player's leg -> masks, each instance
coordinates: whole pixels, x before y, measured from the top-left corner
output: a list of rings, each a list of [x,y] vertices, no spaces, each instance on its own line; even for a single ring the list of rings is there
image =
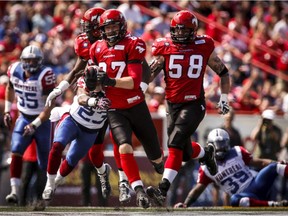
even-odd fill
[[[163,153],[163,151],[159,142],[158,136],[157,132],[146,103],[145,104],[144,102],[139,104],[132,109],[131,108],[130,117],[133,127],[133,131],[138,139],[141,143],[148,158],[151,162],[156,172],[160,174],[163,174],[164,170]]]
[[[111,168],[111,167],[108,163],[104,163],[104,152],[103,154],[104,148],[104,139],[105,137],[108,124],[108,121],[106,121],[104,126],[99,130],[93,146],[89,149],[89,158],[92,163],[97,171],[98,176],[101,184],[101,189],[103,198],[106,199],[110,196],[111,190],[111,188],[109,180],[109,176]]]
[[[183,105],[175,104],[168,104],[168,130],[167,128],[169,138],[168,139],[168,157],[165,163],[165,167],[161,182],[160,181],[158,189],[154,189],[153,187],[148,187],[147,192],[157,205],[163,205],[165,200],[166,196],[171,184],[180,170],[183,159],[183,151],[187,145],[191,144],[190,140],[191,136],[196,130],[198,126],[204,117],[205,113],[205,109],[200,102],[195,102]],[[191,149],[191,146],[188,147]]]
[[[55,181],[56,175],[60,165],[62,158],[62,153],[64,150],[67,144],[77,137],[77,134],[79,129],[75,124],[69,115],[63,115],[57,126],[57,128],[55,132],[55,136],[53,142],[52,147],[49,153],[47,169],[47,179],[44,191],[43,192],[42,196],[44,200],[51,200],[52,197],[55,189]]]
[[[113,147],[114,157],[118,171],[119,179],[118,185],[119,195],[119,200],[121,203],[125,203],[129,202],[131,198],[130,189],[128,178],[122,168],[120,156],[119,150],[119,146],[116,144],[110,130],[110,137],[113,144]]]
[[[20,115],[17,120],[12,134],[11,144],[11,148],[12,156],[11,154],[10,174],[10,178],[11,192],[6,197],[6,201],[9,203],[18,204],[20,195],[21,176],[22,170],[22,156],[30,143],[31,143],[33,137],[29,136],[23,136],[24,127],[30,122],[26,119],[21,115]]]
[[[136,193],[136,204],[144,208],[148,208],[150,205],[149,199],[144,190],[144,186],[142,180],[141,180],[138,166],[133,154],[132,141],[132,129],[129,120],[129,112],[125,110],[121,111],[117,110],[118,111],[112,111],[108,110],[108,116],[110,127],[113,137],[115,141],[119,146],[119,150],[122,168],[127,176],[130,184],[132,188]]]

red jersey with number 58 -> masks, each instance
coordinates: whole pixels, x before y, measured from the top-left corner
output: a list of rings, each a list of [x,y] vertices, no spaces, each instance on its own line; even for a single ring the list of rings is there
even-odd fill
[[[170,38],[160,38],[156,40],[152,46],[152,55],[155,56],[161,55],[165,58],[164,73],[164,77],[166,84],[166,99],[173,103],[183,103],[199,99],[204,97],[203,81],[204,75],[209,58],[214,49],[214,42],[212,38],[208,36],[205,35],[201,36],[197,36],[193,42],[187,45],[174,44]]]
[[[143,40],[137,37],[132,36],[128,33],[122,40],[112,47],[108,47],[106,40],[101,40],[97,41],[91,46],[90,51],[90,56],[92,61],[97,65],[104,71],[106,71],[107,75],[111,78],[134,77],[133,79],[142,80],[142,70],[138,72],[132,74],[132,72],[128,70],[128,64],[142,64],[145,56],[146,50],[146,46]],[[122,109],[126,109],[134,106],[145,100],[144,99],[144,94],[139,86],[140,82],[137,87],[136,85],[133,89],[127,89],[112,87],[105,87],[106,96],[111,100],[111,108]]]

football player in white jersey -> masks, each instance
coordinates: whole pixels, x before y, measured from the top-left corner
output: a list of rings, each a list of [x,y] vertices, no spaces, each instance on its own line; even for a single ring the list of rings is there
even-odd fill
[[[15,125],[12,135],[11,145],[12,159],[10,166],[10,175],[11,193],[5,197],[8,203],[18,204],[19,198],[19,191],[21,182],[22,160],[22,156],[29,144],[35,139],[37,146],[38,162],[43,173],[42,177],[44,182],[46,181],[46,171],[50,146],[50,123],[49,118],[50,112],[53,107],[45,107],[45,102],[48,94],[52,91],[55,86],[55,75],[50,67],[46,67],[42,64],[43,58],[43,54],[40,48],[34,45],[29,45],[23,49],[20,58],[21,61],[16,62],[9,66],[7,73],[9,78],[9,84],[7,85],[5,99],[4,122],[7,127],[11,129],[12,123],[12,119],[10,113],[12,104],[16,95],[17,99],[17,107],[20,113]],[[44,183],[41,190],[43,190],[45,185]]]
[[[183,204],[182,202],[175,205],[175,208],[186,208],[196,201],[209,184],[213,182],[219,186],[224,191],[231,195],[231,205],[235,207],[236,206],[246,207],[267,206],[275,207],[280,206],[288,206],[288,200],[276,201],[268,200],[269,190],[277,176],[278,175],[288,178],[288,167],[286,163],[273,161],[269,159],[253,159],[251,154],[246,149],[241,146],[230,147],[230,139],[228,133],[222,129],[218,128],[211,131],[208,135],[207,142],[213,144],[216,150],[215,157],[217,161],[218,168],[218,172],[212,176],[207,169],[206,165],[200,166],[198,176],[197,184],[189,193]],[[250,165],[261,170],[258,173],[250,168]]]
[[[110,106],[110,100],[106,98],[104,93],[101,89],[101,85],[97,85],[97,74],[100,69],[96,66],[89,66],[85,71],[84,76],[80,77],[77,83],[78,88],[77,93],[68,113],[63,114],[55,129],[53,145],[49,154],[47,173],[47,182],[42,196],[44,200],[51,200],[55,190],[65,177],[72,171],[79,161],[81,159],[86,155],[93,144],[99,132],[105,124],[107,120],[107,110]],[[109,181],[108,177],[111,168],[109,164],[103,163],[101,167],[96,168],[101,182]],[[61,163],[62,153],[69,142],[71,144],[66,155],[66,157]],[[105,178],[105,181],[101,181],[101,178]],[[107,187],[108,192],[112,190]]]

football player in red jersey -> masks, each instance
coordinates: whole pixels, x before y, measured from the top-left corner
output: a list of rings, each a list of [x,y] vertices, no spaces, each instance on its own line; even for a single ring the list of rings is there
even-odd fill
[[[144,59],[146,51],[146,46],[142,39],[133,36],[127,33],[127,23],[122,13],[118,10],[114,9],[104,11],[100,18],[100,27],[103,39],[94,43],[91,47],[90,52],[90,59],[104,71],[98,74],[98,80],[105,88],[106,95],[111,101],[111,107],[108,111],[108,120],[113,139],[119,147],[119,151],[122,167],[127,176],[132,188],[136,193],[136,204],[144,208],[148,208],[150,204],[149,198],[145,192],[143,183],[140,177],[138,166],[133,154],[132,141],[132,131],[142,144],[149,159],[154,166],[157,172],[163,173],[163,163],[162,154],[156,130],[147,106],[144,95],[140,87],[140,83],[142,78],[142,63]]]
[[[73,85],[76,81],[81,75],[87,64],[90,65],[92,64],[89,54],[89,50],[92,44],[97,40],[101,39],[101,34],[99,30],[99,17],[105,10],[99,7],[89,8],[84,14],[81,23],[83,33],[77,36],[75,40],[75,53],[79,56],[74,67],[69,73],[66,79],[60,82],[60,83],[49,95],[46,101],[46,106],[50,106],[52,101],[57,97],[61,95],[65,90],[69,88],[70,84]],[[114,144],[114,157],[117,165],[119,177],[119,201],[123,203],[129,202],[131,197],[130,193],[129,186],[126,175],[121,167],[120,156],[117,148]],[[100,145],[103,143],[107,127],[107,126],[102,128],[101,136],[98,135],[94,145],[92,147],[89,152],[89,157],[92,162],[94,166],[98,167],[102,164],[104,156],[103,153],[103,145]],[[143,72],[142,81],[140,85],[144,93],[147,90],[150,77],[150,69],[148,63],[144,59],[143,66]],[[102,151],[101,155],[98,154]],[[109,185],[106,185],[109,189]]]
[[[194,133],[204,117],[206,108],[203,85],[203,78],[207,65],[221,77],[221,95],[219,104],[219,113],[226,114],[229,110],[227,95],[230,88],[230,84],[228,70],[221,60],[217,56],[214,50],[214,43],[211,37],[203,35],[196,35],[198,25],[198,21],[195,15],[189,11],[184,10],[175,14],[171,21],[170,28],[170,33],[171,37],[161,38],[157,39],[152,46],[152,54],[154,57],[150,66],[153,73],[152,77],[155,77],[163,68],[164,72],[164,79],[166,83],[165,93],[168,107],[168,126],[167,130],[168,136],[168,157],[165,164],[165,169],[160,183],[158,188],[148,187],[147,194],[154,200],[157,205],[163,205],[168,191],[181,166],[182,161],[186,161],[192,158],[200,158],[200,162],[205,164],[213,176],[217,171],[214,155],[215,151],[213,145],[209,145],[204,149],[199,145],[191,144],[190,136]]]

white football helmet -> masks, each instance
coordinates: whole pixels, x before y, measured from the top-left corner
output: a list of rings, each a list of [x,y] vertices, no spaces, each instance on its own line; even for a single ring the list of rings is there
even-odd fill
[[[223,160],[230,149],[230,138],[228,133],[224,130],[220,128],[218,128],[213,130],[208,134],[207,143],[210,143],[214,145],[215,149],[215,158],[218,160]]]
[[[41,66],[42,64],[43,58],[43,54],[41,50],[38,46],[32,45],[28,45],[30,46],[25,47],[22,52],[20,57],[21,63],[22,61],[22,66],[24,70],[29,72],[33,74],[34,73],[36,73]]]

